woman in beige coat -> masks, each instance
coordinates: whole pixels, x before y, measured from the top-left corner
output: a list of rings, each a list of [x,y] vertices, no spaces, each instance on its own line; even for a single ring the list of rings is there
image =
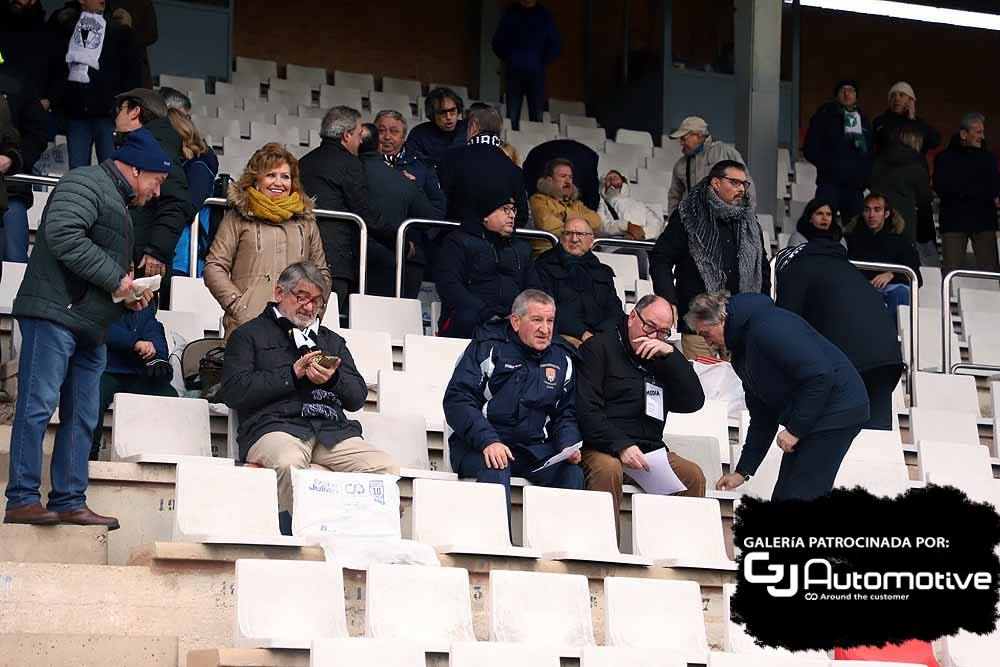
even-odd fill
[[[226,339],[241,324],[258,316],[272,299],[277,277],[288,265],[300,261],[312,261],[325,277],[324,296],[329,297],[331,281],[313,209],[313,201],[302,191],[297,159],[280,144],[269,143],[256,151],[249,161],[241,178],[230,185],[228,193],[229,206],[209,251],[204,267],[205,284],[226,313],[223,322]]]

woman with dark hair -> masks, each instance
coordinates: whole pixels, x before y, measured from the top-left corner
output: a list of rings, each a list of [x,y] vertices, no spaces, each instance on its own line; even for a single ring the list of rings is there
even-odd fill
[[[788,246],[793,246],[802,244],[812,240],[821,238],[837,242],[847,248],[839,221],[835,216],[833,206],[825,200],[816,197],[808,203],[796,224],[796,228],[789,239]]]
[[[275,281],[286,267],[296,262],[309,261],[318,266],[326,281],[324,299],[329,298],[331,279],[313,211],[313,200],[304,193],[301,185],[297,159],[280,144],[268,143],[253,154],[239,180],[230,184],[227,198],[229,207],[210,248],[204,267],[205,284],[225,311],[223,325],[227,339],[238,326],[258,316],[273,297]]]

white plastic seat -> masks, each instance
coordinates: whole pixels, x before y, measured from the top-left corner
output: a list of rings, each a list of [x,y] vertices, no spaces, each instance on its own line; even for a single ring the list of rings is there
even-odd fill
[[[394,110],[400,112],[407,120],[412,119],[412,114],[410,104],[410,97],[404,93],[382,92],[370,92],[370,103],[372,112],[377,113],[383,110]]]
[[[319,106],[315,106],[299,105],[297,109],[298,115],[300,119],[300,125],[305,124],[306,120],[312,120],[321,121],[329,109]],[[316,128],[318,132],[318,127]]]
[[[942,366],[942,342],[941,310],[920,306],[918,314],[919,337],[918,342],[918,366],[920,370],[940,370]],[[898,326],[902,343],[903,359],[908,364],[910,360],[910,307],[902,305],[898,307]],[[950,338],[952,363],[957,363],[960,358],[960,349],[958,337],[953,334]]]
[[[631,196],[647,204],[657,204],[665,209],[668,205],[668,191],[667,187],[658,184],[638,183],[631,186]]]
[[[448,338],[408,334],[404,337],[403,352],[403,371],[409,373],[416,373],[431,379],[435,382],[446,385],[451,379],[455,367],[467,348],[471,341],[467,339]]]
[[[318,89],[320,85],[325,84],[327,80],[327,73],[325,68],[298,65],[294,64],[286,64],[286,76],[287,80],[307,83],[311,85],[314,89]]]
[[[254,140],[228,137],[223,138],[223,145],[224,157],[237,156],[245,156],[247,162],[255,151],[264,144]]]
[[[266,122],[273,123],[273,117],[280,113],[285,114],[289,113],[290,108],[296,108],[298,101],[292,103],[291,106],[276,102],[266,101],[254,98],[244,98],[244,113],[249,114],[267,114],[272,120]]]
[[[276,472],[269,468],[233,467],[213,465],[187,460],[178,463],[176,468],[175,507],[173,541],[213,544],[231,544],[301,546],[311,544],[314,540],[280,535],[279,529]]]
[[[920,266],[920,274],[922,278],[922,284],[919,288],[919,299],[921,304],[925,307],[931,306],[940,311],[942,306],[941,302],[942,280],[941,272],[940,268],[936,267]]]
[[[392,371],[393,367],[392,356],[392,347],[389,335],[382,331],[371,331],[360,329],[351,329],[331,328],[339,335],[343,337],[359,371],[369,387],[378,387],[379,373],[383,371]]]
[[[361,637],[331,639],[317,639],[312,642],[309,660],[310,667],[356,667],[360,665],[382,665],[394,667],[425,667],[426,661],[424,651],[418,646],[411,643],[394,640],[384,640]]]
[[[590,595],[587,577],[582,575],[516,571],[492,569],[489,574],[490,594],[490,637],[492,641],[529,643],[552,648],[562,657],[578,657],[584,646],[595,644],[590,607]]]
[[[806,183],[796,182],[791,184],[791,200],[794,202],[802,202],[807,203],[816,197],[816,188],[815,183]]]
[[[637,167],[641,164],[644,164],[645,158],[650,154],[645,146],[628,143],[618,143],[614,141],[606,141],[605,151],[608,157],[626,159],[635,163]]]
[[[624,129],[618,129],[615,135],[615,142],[621,144],[628,144],[640,146],[644,148],[643,155],[652,156],[652,149],[654,145],[653,139],[649,132]]]
[[[975,380],[972,376],[964,375],[947,375],[938,373],[916,372],[914,381],[916,398],[915,404],[922,408],[929,408],[971,413],[978,419],[980,412]]]
[[[620,553],[615,528],[612,499],[609,493],[602,492],[529,486],[523,489],[522,495],[523,541],[525,546],[539,550],[545,559],[606,562],[639,565],[650,565],[652,561],[646,558]]]
[[[235,565],[235,615],[234,642],[237,647],[257,648],[308,649],[314,639],[348,637],[343,589],[344,585],[341,567],[333,563],[274,559],[237,559]]]
[[[155,317],[163,326],[169,352],[171,353],[178,347],[204,337],[204,333],[199,316],[195,313],[176,310],[158,310]]]
[[[593,255],[602,263],[612,268],[616,277],[622,280],[628,285],[634,285],[635,281],[639,279],[638,261],[636,256],[627,254],[598,252],[594,251]]]
[[[916,445],[925,440],[950,442],[975,446],[980,446],[980,441],[977,420],[975,416],[968,412],[959,412],[948,410],[939,410],[921,407],[912,407],[910,411],[910,429],[912,436],[912,442]]]
[[[632,499],[632,539],[633,551],[638,555],[653,559],[654,566],[703,568],[712,569],[735,570],[736,566],[726,553],[719,500],[708,498],[694,498],[645,494],[633,494]]]
[[[824,655],[820,657],[799,657],[790,653],[783,655],[774,655],[766,653],[751,653],[753,654],[712,652],[709,658],[708,667],[829,667],[842,664],[838,662],[832,662]]]
[[[205,79],[190,77],[165,74],[159,74],[159,87],[171,87],[186,93],[196,92],[205,93]]]
[[[720,448],[718,446],[718,438],[713,435],[684,435],[672,434],[668,436],[663,436],[669,450],[694,463],[701,469],[707,480],[713,481],[719,479],[723,473]],[[726,451],[730,450],[727,444]]]
[[[968,345],[969,355],[969,362],[982,365],[1000,366],[1000,331],[994,330],[984,330],[979,332],[974,336],[967,334],[966,337]],[[956,357],[954,363],[960,359]]]
[[[963,287],[958,290],[958,297],[959,307],[962,312],[978,311],[983,312],[1000,313],[1000,292],[992,290],[983,290]]]
[[[261,122],[269,124],[274,124],[276,116],[276,112],[257,111],[248,111],[235,109],[219,108],[219,119],[236,120],[239,124],[239,136],[249,136],[250,126],[250,122],[255,121]],[[282,106],[281,113],[287,113],[287,109]]]
[[[441,384],[417,374],[391,371],[379,371],[378,384],[378,411],[387,414],[414,414],[424,416],[427,431],[443,432],[445,420],[443,408],[443,399],[447,384]]]
[[[238,56],[235,59],[235,72],[242,74],[252,74],[260,77],[261,81],[266,81],[272,78],[277,78],[277,65],[275,61],[269,60],[257,59]]]
[[[334,291],[331,293],[321,320],[321,325],[333,330],[338,330],[340,327],[340,322],[339,299],[336,292]]]
[[[391,455],[400,467],[400,476],[413,478],[420,477],[441,480],[457,480],[457,475],[450,472],[432,470],[428,454],[427,439],[425,419],[421,415],[398,414],[387,414],[361,410],[348,416],[362,424],[364,439],[373,446]]]
[[[671,182],[672,178],[672,173],[668,170],[644,168],[639,168],[637,172],[637,180],[639,184],[646,185],[656,185],[662,187],[667,188]]]
[[[987,635],[978,635],[965,631],[961,631],[953,636],[943,637],[941,644],[942,667],[990,667],[996,664],[997,657],[1000,653],[1000,629],[995,628],[993,632]]]
[[[404,338],[407,334],[423,335],[423,319],[420,301],[416,299],[411,299],[354,294],[349,297],[350,328],[364,329],[374,331],[385,331],[390,334],[393,346],[403,346]]]
[[[793,652],[783,649],[758,646],[742,626],[731,620],[730,600],[735,590],[735,584],[723,584],[722,589],[723,648],[729,654],[718,654],[713,652],[709,661],[709,666],[738,667],[748,666],[761,667],[809,667],[813,665],[820,667],[829,665],[829,659],[823,651],[803,651]],[[739,658],[744,658],[746,662],[730,661],[734,654]]]
[[[49,196],[53,188],[46,188],[43,190],[33,190],[32,195],[33,201],[31,207],[27,210],[28,228],[31,231],[37,231],[41,223],[41,219]]]
[[[1000,312],[986,312],[974,310],[962,311],[962,319],[964,338],[967,340],[970,335],[974,336],[986,333],[996,332],[1000,327]],[[959,359],[953,359],[951,363],[956,363]]]
[[[694,581],[645,579],[622,577],[605,577],[604,582],[605,604],[605,644],[619,646],[666,649],[683,657],[687,662],[705,663],[709,652],[700,586]]]
[[[560,662],[558,653],[546,647],[530,644],[507,642],[487,642],[456,642],[450,648],[449,667],[508,667],[514,665],[521,667],[559,667]]]
[[[431,567],[375,563],[370,566],[367,573],[365,611],[365,634],[369,637],[409,642],[429,652],[447,652],[453,642],[474,640],[468,573],[463,568]]]
[[[885,495],[894,496],[909,489],[909,478],[899,431],[862,430],[853,442],[841,464],[835,480],[835,487],[851,488],[860,485],[874,495]]]
[[[192,119],[194,123],[203,135],[210,135],[213,139],[213,145],[218,146],[222,146],[225,137],[240,138],[240,125],[239,120],[222,118],[208,118],[198,117]]]
[[[665,162],[669,164],[671,169],[683,155],[678,140],[670,139],[668,135],[663,135],[660,147],[653,147],[653,158],[660,158]]]
[[[728,424],[728,402],[723,400],[706,400],[702,408],[696,412],[687,414],[671,412],[667,415],[663,431],[665,442],[670,445],[669,436],[674,435],[698,435],[714,437],[718,441],[719,455],[722,463],[730,464],[730,448]]]
[[[300,132],[298,126],[279,126],[252,121],[250,124],[250,131],[251,141],[261,146],[267,143],[275,143],[291,145],[298,145],[301,140]]]
[[[268,104],[275,105],[274,109],[277,114],[287,113],[289,111],[296,110],[299,105],[304,105],[308,106],[312,104],[312,92],[307,88],[299,90],[288,90],[276,89],[272,87],[268,93]],[[285,109],[288,111],[281,111]]]
[[[547,122],[539,122],[527,120],[521,120],[519,124],[519,131],[534,135],[546,139],[556,139],[559,135],[559,130],[558,125]]]
[[[592,127],[585,127],[569,125],[566,132],[568,138],[580,140],[586,139],[603,143],[608,139],[604,128]]]
[[[221,307],[206,287],[202,279],[176,276],[171,278],[171,305],[174,309],[198,314],[203,331],[219,332],[220,321],[224,313]]]
[[[373,75],[369,73],[358,73],[339,70],[334,70],[334,84],[338,86],[346,86],[358,89],[361,91],[363,97],[369,97],[372,92],[375,88]]]
[[[382,86],[383,92],[387,93],[402,94],[407,96],[409,101],[416,102],[423,97],[422,86],[420,81],[390,77],[382,77]],[[373,109],[375,108],[373,103]]]
[[[323,84],[320,88],[320,107],[327,111],[334,106],[348,106],[360,112],[362,105],[362,90],[355,86],[340,85],[334,86]]]
[[[655,153],[653,157],[647,157],[645,161],[645,168],[648,170],[653,170],[667,173],[672,175],[672,170],[675,165],[677,160],[673,159],[669,156],[661,154],[657,155]],[[654,149],[654,151],[662,149]]]
[[[196,456],[201,462],[232,465],[232,458],[212,458],[208,402],[202,399],[188,398],[174,398],[123,393],[117,393],[114,397],[112,436],[114,460],[138,463],[165,463],[174,464]]]
[[[938,484],[952,484],[960,487],[966,483],[975,484],[985,480],[993,480],[992,468],[988,448],[981,446],[970,446],[957,443],[926,440],[918,444],[918,473],[921,479]]]
[[[581,101],[566,100],[562,100],[555,98],[548,98],[548,110],[554,117],[561,113],[573,114],[582,116],[586,116],[586,107],[585,102]]]
[[[596,118],[564,113],[551,115],[558,120],[559,130],[561,135],[566,136],[570,126],[595,128],[599,126]]]
[[[494,484],[441,481],[415,478],[412,485],[412,538],[432,546],[440,553],[469,554],[508,557],[538,558],[541,554],[536,550],[512,546],[509,533],[506,495],[502,485]]]
[[[628,647],[596,646],[584,646],[581,662],[581,667],[686,667],[687,663],[682,657],[668,654],[661,649],[655,649]]]
[[[795,181],[799,183],[811,183],[815,184],[817,176],[817,170],[815,166],[809,162],[804,160],[797,160],[795,163]]]
[[[0,314],[5,314],[9,315],[12,311],[13,303],[21,284],[27,267],[27,263],[7,262],[3,262],[2,269],[2,276],[0,276]]]
[[[765,499],[770,499],[779,473],[783,453],[773,439],[763,460],[751,480],[738,487],[737,492],[743,495],[748,495]],[[750,417],[747,409],[740,412],[739,441],[732,449],[731,466],[737,465],[745,443],[749,427]]]

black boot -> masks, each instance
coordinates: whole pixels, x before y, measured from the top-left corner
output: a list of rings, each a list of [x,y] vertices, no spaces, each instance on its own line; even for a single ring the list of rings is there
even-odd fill
[[[292,516],[290,512],[284,511],[279,512],[279,528],[281,535],[292,536]]]

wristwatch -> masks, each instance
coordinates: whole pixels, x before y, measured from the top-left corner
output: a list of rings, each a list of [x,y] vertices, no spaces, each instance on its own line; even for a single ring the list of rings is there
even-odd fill
[[[743,477],[744,481],[745,482],[746,482],[750,481],[751,477],[751,475],[744,472],[741,472],[737,471],[737,473],[741,475]]]

